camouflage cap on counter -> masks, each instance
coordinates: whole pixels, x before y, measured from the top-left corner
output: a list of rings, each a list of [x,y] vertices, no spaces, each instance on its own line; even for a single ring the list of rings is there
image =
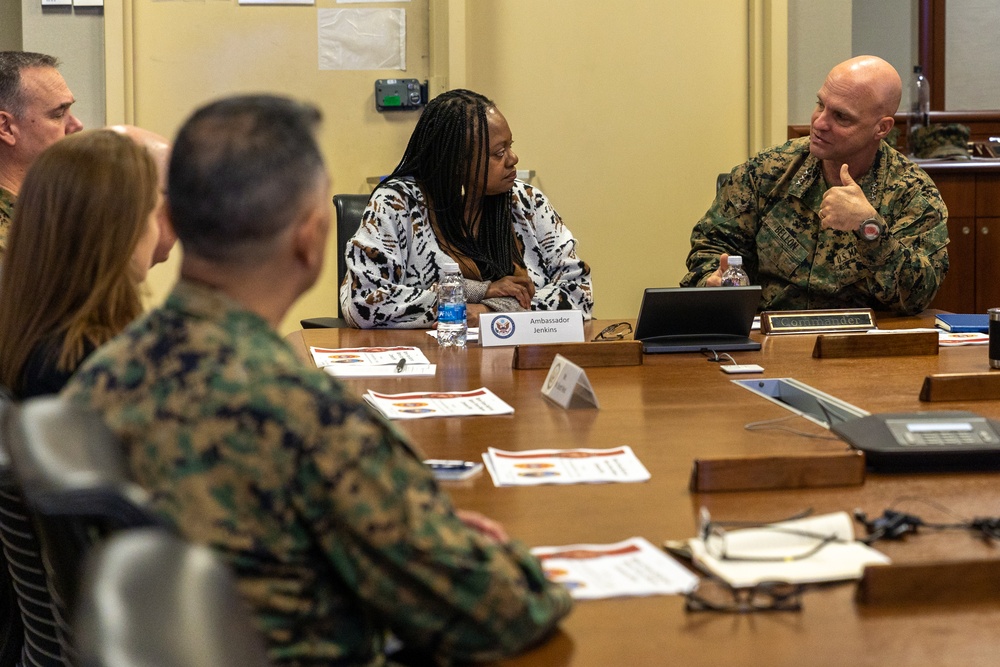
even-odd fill
[[[970,136],[970,128],[961,124],[933,124],[929,126],[918,128],[910,138],[912,142],[911,151],[917,158],[956,159],[970,158],[970,154],[967,143]]]

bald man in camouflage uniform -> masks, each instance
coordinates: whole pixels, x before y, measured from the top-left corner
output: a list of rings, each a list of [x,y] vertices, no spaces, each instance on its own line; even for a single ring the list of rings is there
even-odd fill
[[[719,285],[730,254],[742,256],[752,283],[763,286],[759,310],[786,310],[863,307],[903,314],[918,313],[930,304],[948,270],[946,208],[935,185],[923,171],[881,140],[892,128],[901,93],[901,81],[892,66],[877,57],[863,56],[843,62],[831,71],[818,94],[818,104],[812,116],[811,135],[762,152],[734,169],[707,213],[694,227],[683,286]]]
[[[275,329],[290,306],[319,276],[329,227],[329,183],[314,137],[318,111],[281,98],[263,96],[225,99],[201,109],[181,128],[170,160],[168,195],[170,218],[184,248],[181,279],[166,302],[91,356],[65,389],[67,396],[94,407],[124,442],[131,472],[186,538],[212,546],[228,560],[263,632],[274,665],[390,665],[383,649],[391,631],[421,663],[495,659],[518,651],[546,636],[572,606],[567,590],[546,580],[538,561],[496,523],[480,515],[456,510],[404,438],[328,375],[301,362]]]

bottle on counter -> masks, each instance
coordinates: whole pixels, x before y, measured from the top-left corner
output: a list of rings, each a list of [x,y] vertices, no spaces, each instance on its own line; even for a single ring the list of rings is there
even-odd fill
[[[929,126],[930,122],[930,86],[929,82],[922,72],[922,67],[918,65],[914,67],[911,80],[910,95],[910,112],[907,117],[907,146],[909,154],[914,155],[914,136],[918,129]]]

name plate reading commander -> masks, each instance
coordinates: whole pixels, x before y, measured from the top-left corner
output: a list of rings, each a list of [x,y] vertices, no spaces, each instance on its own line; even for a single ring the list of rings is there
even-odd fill
[[[861,309],[825,309],[806,311],[766,311],[761,314],[761,332],[767,335],[790,333],[853,332],[861,332],[878,328],[873,309],[863,308]]]
[[[536,312],[513,312],[484,314],[480,316],[480,339],[482,347],[499,346],[509,346],[527,344],[584,342],[583,319],[583,312],[578,310],[564,310],[551,314],[542,315]]]

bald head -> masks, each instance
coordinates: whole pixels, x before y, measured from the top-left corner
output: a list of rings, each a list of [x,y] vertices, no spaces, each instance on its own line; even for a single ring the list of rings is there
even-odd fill
[[[853,88],[856,94],[864,99],[870,105],[871,111],[879,116],[893,116],[899,108],[902,91],[902,81],[894,67],[884,60],[875,56],[864,55],[852,58],[835,66],[828,75],[827,80],[835,85]]]
[[[149,130],[131,125],[115,125],[108,128],[129,137],[149,151],[155,162],[159,171],[161,182],[161,189],[165,189],[166,170],[169,158],[170,146],[169,141],[163,136]]]
[[[131,125],[115,125],[108,128],[130,138],[138,144],[146,148],[152,157],[157,167],[161,196],[157,209],[156,216],[159,227],[159,240],[153,254],[153,264],[161,263],[166,260],[177,239],[176,235],[166,213],[166,208],[162,196],[166,191],[167,171],[171,147],[169,141],[165,137],[149,130]]]
[[[831,70],[817,94],[817,105],[812,115],[810,127],[810,154],[823,162],[824,175],[829,183],[839,183],[841,167],[846,164],[853,178],[861,178],[871,167],[881,144],[894,125],[894,115],[899,106],[902,84],[899,76],[893,67],[882,59],[872,56],[860,56],[839,64]]]

